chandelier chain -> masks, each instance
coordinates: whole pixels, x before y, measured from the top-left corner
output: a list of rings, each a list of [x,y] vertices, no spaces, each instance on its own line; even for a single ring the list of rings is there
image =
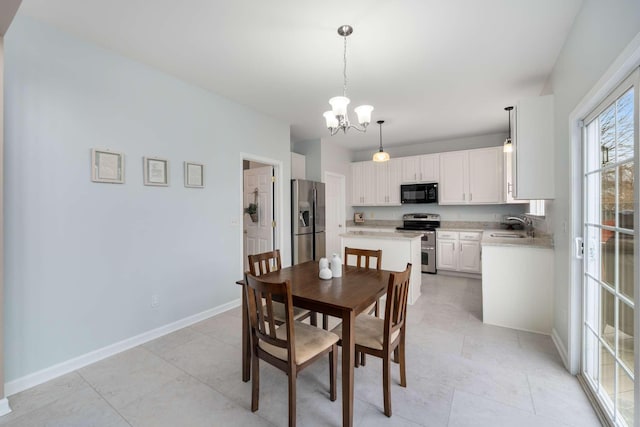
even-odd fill
[[[343,60],[344,64],[343,71],[344,82],[343,89],[343,96],[346,97],[347,83],[347,71],[346,73],[347,67],[347,38],[348,37],[344,36],[344,49]]]

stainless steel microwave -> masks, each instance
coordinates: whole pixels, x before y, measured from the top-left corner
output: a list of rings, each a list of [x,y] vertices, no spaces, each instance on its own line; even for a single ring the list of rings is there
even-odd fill
[[[438,183],[419,183],[417,184],[409,184],[401,185],[401,204],[413,204],[434,203],[438,202]]]

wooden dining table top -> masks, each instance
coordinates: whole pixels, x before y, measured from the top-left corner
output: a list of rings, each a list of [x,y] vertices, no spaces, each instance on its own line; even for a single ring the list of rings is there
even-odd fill
[[[388,281],[391,273],[390,271],[354,267],[344,265],[342,277],[325,280],[319,278],[319,264],[313,260],[259,276],[262,281],[279,282],[290,281],[293,301],[297,307],[309,309],[329,314],[337,314],[344,311],[353,311],[357,314],[363,311],[386,293]],[[244,280],[239,280],[237,284],[244,284]]]

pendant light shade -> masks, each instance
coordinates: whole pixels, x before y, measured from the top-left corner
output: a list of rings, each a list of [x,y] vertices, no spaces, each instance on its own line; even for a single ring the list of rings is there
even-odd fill
[[[373,161],[376,162],[385,162],[391,159],[388,153],[384,151],[382,144],[382,124],[384,123],[383,119],[376,122],[379,124],[380,130],[380,142],[379,151],[373,154]]]
[[[508,135],[504,143],[503,148],[503,152],[505,153],[509,153],[513,152],[513,147],[511,135],[511,111],[512,111],[514,107],[512,106],[507,106],[509,107],[505,107],[505,109],[508,113],[509,120]]]

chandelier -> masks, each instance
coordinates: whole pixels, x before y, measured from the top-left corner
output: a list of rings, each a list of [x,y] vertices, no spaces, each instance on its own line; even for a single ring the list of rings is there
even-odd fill
[[[353,33],[353,28],[348,25],[342,25],[337,29],[338,34],[344,38],[344,51],[343,58],[344,62],[343,73],[344,80],[343,89],[343,95],[334,97],[329,100],[332,110],[328,111],[323,114],[326,120],[327,127],[330,131],[332,136],[342,129],[345,134],[350,127],[362,132],[366,132],[367,125],[371,122],[371,113],[374,108],[370,105],[362,105],[355,108],[354,110],[358,117],[359,126],[350,124],[347,113],[347,107],[350,102],[346,95],[347,89],[347,76],[346,72],[347,62],[347,36]]]

